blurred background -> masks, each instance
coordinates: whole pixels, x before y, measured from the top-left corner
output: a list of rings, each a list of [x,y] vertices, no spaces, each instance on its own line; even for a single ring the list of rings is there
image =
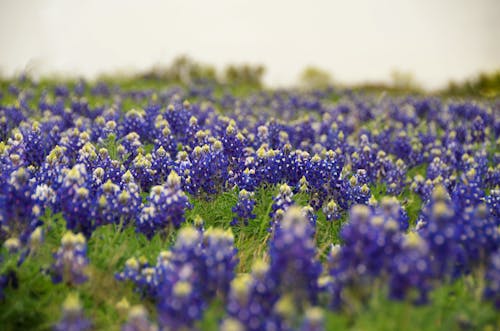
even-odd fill
[[[298,83],[316,85],[334,82],[345,84],[398,84],[433,89],[449,86],[450,81],[461,82],[468,79],[478,79],[479,72],[489,79],[500,79],[495,73],[500,67],[500,0],[402,0],[304,1],[224,0],[212,1],[176,0],[155,1],[151,0],[134,1],[126,0],[0,0],[0,73],[8,77],[25,71],[35,76],[59,75],[92,79],[104,74],[156,73],[176,63],[200,63],[203,70],[222,71],[230,75],[230,65],[240,66],[248,63],[247,68],[268,86],[290,86]]]

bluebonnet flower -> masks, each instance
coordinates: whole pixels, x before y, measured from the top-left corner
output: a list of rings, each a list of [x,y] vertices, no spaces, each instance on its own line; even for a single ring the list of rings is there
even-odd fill
[[[170,260],[163,272],[163,278],[158,291],[158,312],[160,323],[164,327],[175,330],[192,327],[193,323],[201,317],[206,305],[203,296],[204,286],[203,282],[206,268],[204,261],[202,247],[203,238],[200,232],[191,227],[187,227],[180,230],[175,244],[171,251],[172,253]]]
[[[206,270],[206,274],[203,281],[203,288],[204,296],[210,298],[219,293],[224,299],[228,292],[230,283],[236,274],[234,272],[238,259],[236,255],[237,251],[234,247],[234,238],[231,230],[225,230],[210,228],[203,233],[203,246],[204,262]]]
[[[403,159],[406,161],[410,161],[410,158],[409,158],[412,153],[412,145],[409,137],[408,136],[407,132],[402,130],[397,135],[396,139],[392,142],[393,146],[393,152],[398,158]]]
[[[353,171],[354,170],[364,169],[369,175],[374,176],[376,173],[373,168],[376,160],[377,152],[376,146],[369,142],[369,138],[366,134],[362,134],[360,137],[359,149],[351,153],[351,159]]]
[[[469,208],[460,215],[462,216],[454,221],[461,227],[460,235],[460,240],[464,248],[463,252],[466,257],[466,261],[469,267],[484,264],[484,261],[488,260],[491,253],[495,251],[500,245],[500,232],[497,230],[500,225],[500,219],[494,217],[489,212],[485,204],[480,204],[473,208]]]
[[[165,231],[170,225],[177,229],[184,221],[185,208],[190,208],[190,204],[187,197],[181,189],[181,179],[174,170],[169,175],[166,182],[163,186],[154,186],[151,191],[146,203],[142,209],[139,218],[136,223],[137,231],[145,234],[148,238],[152,238],[157,231]]]
[[[21,128],[23,138],[24,148],[24,156],[28,165],[40,166],[49,152],[54,146],[49,145],[50,140],[45,139],[44,135],[47,134],[41,130],[39,122],[34,121],[30,127]]]
[[[174,165],[175,167],[174,169],[181,177],[182,188],[187,191],[191,190],[191,182],[190,171],[192,164],[192,163],[186,151],[182,151],[177,154],[177,158]]]
[[[488,299],[492,301],[499,310],[500,308],[500,248],[491,255],[489,262],[486,273],[485,277],[486,281],[486,287],[484,291],[484,296]]]
[[[432,180],[433,179],[438,178],[436,177],[448,178],[451,174],[452,169],[438,157],[435,157],[431,163],[429,165],[427,171],[427,178]]]
[[[497,188],[490,191],[490,195],[488,195],[485,199],[490,214],[497,219],[500,219],[500,188]]]
[[[88,263],[86,242],[85,237],[81,234],[74,234],[71,232],[67,232],[61,240],[61,246],[54,255],[55,261],[51,268],[52,279],[54,283],[63,282],[70,285],[77,285],[85,282],[88,278],[86,271]]]
[[[307,206],[302,207],[302,212],[304,216],[309,222],[313,228],[314,229],[316,229],[316,224],[318,217],[313,208],[309,205]]]
[[[240,322],[237,319],[228,317],[230,318],[225,317],[221,322],[219,328],[220,331],[245,331],[246,327]]]
[[[478,116],[472,121],[471,132],[472,142],[483,142],[485,139],[485,124],[483,120],[480,116]]]
[[[24,141],[24,137],[18,129],[16,129],[13,134],[12,137],[8,139],[7,144],[4,148],[4,152],[8,153],[8,155],[13,167],[12,168],[13,170],[18,167],[25,166],[29,166],[26,161],[26,145]]]
[[[63,183],[64,178],[63,169],[72,167],[69,164],[69,159],[65,155],[65,149],[59,146],[55,146],[46,158],[46,161],[42,165],[39,172],[36,174],[37,182],[40,184],[44,184],[53,189],[51,190],[57,191]]]
[[[429,248],[426,241],[416,232],[410,232],[404,238],[401,251],[396,253],[393,259],[389,276],[389,297],[393,299],[401,300],[409,298],[416,303],[422,304],[428,302],[428,294],[432,287],[433,279],[432,261],[429,253]]]
[[[400,230],[405,231],[409,228],[409,217],[404,208],[395,197],[383,197],[381,201],[380,206],[375,212],[381,215],[386,218],[390,218],[394,220],[398,223]]]
[[[166,111],[163,115],[170,125],[173,135],[182,141],[183,141],[186,136],[186,129],[189,125],[189,120],[192,115],[190,111],[191,107],[190,103],[186,99],[183,104],[176,98],[174,98],[173,102],[167,107]]]
[[[330,151],[326,153],[326,157],[322,158],[317,154],[312,157],[305,167],[305,176],[310,187],[315,190],[322,192],[326,185],[330,185],[330,187],[335,188],[339,184],[340,180],[341,170],[343,166],[343,162],[334,151]]]
[[[139,136],[148,137],[148,128],[147,123],[145,119],[145,114],[144,110],[130,109],[125,115],[124,119],[122,123],[123,127],[122,135],[125,136],[128,134],[133,132],[138,134]]]
[[[271,184],[276,184],[280,182],[283,178],[284,172],[284,165],[277,154],[278,154],[278,150],[268,149],[263,145],[257,150],[256,154],[257,158],[255,160],[255,169],[258,182],[265,182]]]
[[[121,191],[119,185],[115,184],[109,180],[101,186],[96,195],[97,199],[97,204],[94,211],[95,213],[95,225],[98,226],[105,224],[119,224],[126,225],[136,216],[139,210],[140,202],[140,197],[138,193],[138,189],[134,183],[130,181]]]
[[[0,136],[2,140],[6,139],[8,134],[22,122],[27,117],[23,113],[18,104],[14,106],[5,106],[0,109],[0,119],[1,117],[0,126]]]
[[[432,267],[435,277],[442,278],[452,275],[463,262],[464,254],[463,249],[460,244],[460,238],[462,234],[462,228],[461,223],[456,219],[461,216],[456,212],[448,193],[443,186],[437,186],[433,191],[431,198],[424,207],[419,222],[423,224],[420,227],[420,234],[427,242],[434,258]]]
[[[69,294],[65,300],[62,307],[62,317],[58,322],[53,328],[54,331],[84,331],[92,329],[92,322],[85,317],[80,301],[77,295],[73,294]]]
[[[269,264],[261,260],[257,260],[253,265],[251,274],[241,274],[232,281],[227,303],[226,308],[228,315],[237,320],[249,331],[256,331],[264,329],[265,324],[272,311],[274,305],[279,297],[276,290],[277,285],[274,279],[269,276]]]
[[[176,139],[172,134],[169,126],[167,120],[157,120],[155,125],[157,130],[162,130],[157,134],[155,135],[156,139],[155,140],[155,148],[157,149],[161,147],[171,156],[174,157],[177,155],[177,147],[178,143]]]
[[[154,176],[154,180],[158,183],[162,183],[166,180],[168,175],[174,166],[174,162],[171,157],[169,153],[161,146],[157,149],[156,149],[152,155],[152,165],[151,169]]]
[[[472,207],[477,205],[484,200],[484,191],[482,188],[482,183],[481,179],[478,174],[474,168],[473,168],[466,172],[468,173],[462,175],[460,182],[456,185],[452,193],[452,198],[455,205],[461,210],[463,210],[468,207]]]
[[[33,230],[41,224],[39,217],[42,210],[36,203],[32,197],[33,187],[31,180],[32,175],[30,171],[23,167],[21,167],[9,174],[3,174],[8,177],[3,179],[5,180],[0,192],[0,235],[19,236],[24,244]]]
[[[221,142],[216,140],[211,146],[205,145],[201,147],[197,146],[193,151],[191,159],[191,165],[189,170],[190,182],[188,187],[190,193],[198,195],[204,193],[213,194],[221,191],[224,187],[229,177],[228,166],[228,161],[226,156],[223,152],[223,147]]]
[[[126,323],[121,327],[121,331],[158,331],[158,327],[149,320],[147,310],[141,305],[137,305],[130,308],[128,315],[128,319]]]
[[[292,296],[287,294],[280,297],[276,302],[274,306],[270,316],[268,316],[266,320],[264,329],[269,330],[278,330],[289,331],[293,330],[292,326],[294,325],[298,315],[298,311]]]
[[[93,165],[97,163],[98,156],[94,145],[92,143],[88,142],[87,141],[78,151],[76,161],[77,164],[83,164],[90,172],[93,168]]]
[[[498,162],[497,160],[497,165],[495,168],[491,167],[489,167],[485,176],[484,182],[486,187],[490,188],[494,188],[498,186],[500,186],[500,159]]]
[[[341,230],[341,237],[343,241],[343,246],[334,246],[331,251],[329,260],[330,272],[333,282],[329,287],[332,298],[332,307],[338,307],[346,301],[345,291],[355,291],[355,297],[361,300],[365,299],[369,294],[372,283],[375,279],[388,271],[394,255],[400,250],[401,236],[398,223],[393,219],[373,214],[368,206],[356,205],[351,208],[349,221]]]
[[[325,326],[324,313],[322,309],[318,307],[312,307],[307,309],[304,315],[304,319],[298,331],[325,331]]]
[[[257,216],[253,212],[255,205],[255,200],[253,197],[254,193],[243,189],[238,193],[238,201],[236,205],[232,208],[232,212],[236,214],[231,223],[231,225],[241,224],[248,225],[249,220],[253,219]]]
[[[108,142],[110,141],[115,142],[118,134],[118,129],[116,121],[111,119],[107,120],[104,116],[99,116],[94,120],[94,124],[92,127],[92,132],[91,136],[93,141],[102,142]]]
[[[162,291],[162,294],[169,300],[163,300],[158,307],[160,324],[170,330],[181,330],[187,328],[192,328],[194,322],[202,317],[204,307],[204,303],[199,292],[198,292],[193,284],[187,280],[178,280],[170,287],[165,287],[166,290]]]
[[[201,130],[201,129],[198,123],[198,119],[194,116],[191,116],[189,120],[189,124],[187,128],[186,129],[186,137],[187,143],[190,148],[194,148],[196,146],[202,145],[208,142],[204,139],[205,135],[205,132]]]
[[[193,224],[196,229],[202,234],[205,232],[205,221],[198,215],[197,214],[193,221]]]
[[[58,195],[60,199],[61,207],[63,215],[66,221],[67,229],[82,232],[86,237],[90,237],[95,225],[93,221],[92,212],[93,205],[88,184],[87,172],[85,168],[82,164],[77,164],[72,169],[67,172],[63,182],[58,191]]]
[[[117,148],[118,154],[123,161],[125,166],[128,166],[138,155],[143,149],[143,146],[140,140],[140,136],[135,132],[131,132],[124,137],[121,141]]]
[[[141,269],[142,267],[139,261],[139,260],[134,257],[127,259],[124,270],[121,272],[116,274],[115,276],[118,280],[122,281],[129,280],[135,283],[139,282]]]
[[[278,226],[285,211],[294,203],[292,199],[293,195],[292,189],[286,184],[282,184],[279,188],[279,194],[273,198],[273,202],[269,216],[271,217],[270,229],[273,230]]]
[[[264,145],[268,145],[269,143],[269,131],[268,127],[264,125],[261,125],[256,128],[257,129],[256,136],[254,142],[254,147],[256,148]]]
[[[330,200],[324,207],[323,210],[324,213],[327,221],[338,220],[340,217],[340,209],[339,207],[334,200]]]
[[[371,191],[367,184],[358,184],[358,176],[352,176],[349,180],[345,180],[342,184],[339,191],[337,191],[335,197],[338,204],[344,209],[348,209],[350,206],[358,204],[367,204],[371,196]]]
[[[392,195],[399,195],[403,191],[405,184],[407,170],[403,160],[398,159],[393,167],[387,173],[384,179],[387,185],[387,194]]]
[[[160,276],[160,272],[166,263],[168,265],[168,257],[171,254],[167,254],[167,258],[161,259],[167,252],[160,252],[158,259],[158,264],[156,267],[150,265],[146,258],[142,256],[138,259],[134,257],[127,259],[124,270],[121,272],[115,274],[115,278],[120,281],[129,281],[133,283],[137,292],[138,292],[143,296],[149,298],[155,298],[158,294],[158,288],[161,281]]]
[[[155,171],[152,167],[152,158],[151,154],[143,155],[140,152],[133,160],[130,169],[134,177],[137,181],[142,191],[147,192],[149,191],[151,187],[155,182]]]
[[[299,305],[305,302],[310,302],[315,303],[318,295],[318,278],[322,272],[321,264],[315,259],[316,249],[313,239],[314,228],[306,218],[298,207],[290,207],[285,213],[280,225],[276,229],[270,244],[270,249],[269,253],[271,258],[269,274],[276,282],[284,293],[291,291],[294,297],[294,302]]]
[[[302,176],[300,180],[299,181],[299,192],[304,193],[309,193],[311,189],[310,190],[310,186],[305,176]]]
[[[232,120],[227,127],[224,135],[221,139],[224,148],[224,152],[228,157],[232,158],[239,159],[244,156],[245,142],[245,138],[235,127],[236,123]]]
[[[21,248],[21,243],[18,238],[14,237],[11,237],[4,241],[3,245],[7,250],[9,254],[14,254],[18,253]]]
[[[257,179],[256,176],[255,169],[245,168],[245,169],[239,176],[236,180],[236,184],[240,189],[250,191],[254,191],[258,185]]]
[[[78,128],[74,128],[64,132],[63,133],[59,142],[60,146],[65,148],[65,155],[69,160],[75,162],[76,158],[77,160],[79,150],[88,142],[90,141],[90,135],[86,132],[81,132]]]

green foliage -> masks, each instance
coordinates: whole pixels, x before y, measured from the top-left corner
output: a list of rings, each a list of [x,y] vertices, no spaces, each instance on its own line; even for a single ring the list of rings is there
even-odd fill
[[[447,88],[443,92],[443,94],[450,95],[473,96],[480,97],[497,98],[500,94],[500,70],[488,73],[481,73],[475,77],[462,82],[450,82]]]
[[[316,67],[308,67],[301,73],[300,78],[301,85],[302,85],[306,88],[323,88],[332,85],[332,80],[330,74],[326,71]]]

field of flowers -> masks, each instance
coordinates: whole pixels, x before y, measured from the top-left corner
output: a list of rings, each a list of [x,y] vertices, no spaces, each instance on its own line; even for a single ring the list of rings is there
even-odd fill
[[[219,330],[230,331],[257,330],[500,330],[500,100],[358,93],[346,90],[276,90],[207,84],[182,86],[166,85],[138,79],[134,84],[43,81],[22,78],[0,82],[0,330]]]

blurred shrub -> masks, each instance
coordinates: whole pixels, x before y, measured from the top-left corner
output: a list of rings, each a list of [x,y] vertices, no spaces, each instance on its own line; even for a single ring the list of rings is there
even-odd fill
[[[332,80],[330,74],[326,71],[317,67],[310,66],[303,70],[300,76],[300,82],[303,87],[308,88],[322,88],[327,87],[332,85]]]

